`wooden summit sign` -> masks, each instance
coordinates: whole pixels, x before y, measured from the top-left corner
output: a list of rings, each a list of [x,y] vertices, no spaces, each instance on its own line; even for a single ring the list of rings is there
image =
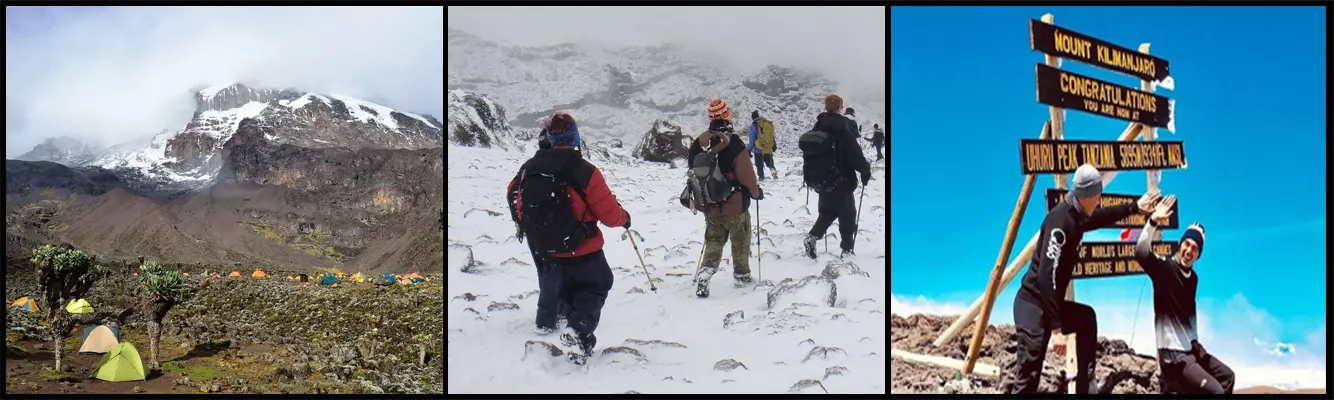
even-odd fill
[[[1169,61],[1122,47],[1090,36],[1036,20],[1030,20],[1030,44],[1032,49],[1054,56],[1072,59],[1113,71],[1121,72],[1148,81],[1160,81],[1170,75]]]
[[[1140,196],[1120,194],[1102,193],[1100,199],[1099,207],[1105,207],[1129,204],[1135,204]],[[1122,219],[1107,228],[1123,228],[1140,229],[1144,227],[1147,222],[1147,216],[1142,214],[1133,214],[1130,216]],[[1057,189],[1046,189],[1046,199],[1048,211],[1065,202],[1065,196],[1068,191]],[[1159,229],[1179,229],[1178,209],[1179,201],[1172,205],[1172,213],[1167,224],[1158,226]]]
[[[1080,262],[1075,266],[1072,277],[1076,279],[1083,278],[1093,278],[1121,276],[1143,274],[1143,269],[1134,256],[1134,242],[1083,242],[1079,248],[1079,254]],[[1151,248],[1154,254],[1171,257],[1178,249],[1180,243],[1170,241],[1154,241]]]
[[[1057,107],[1077,110],[1157,127],[1168,127],[1172,117],[1170,99],[1151,93],[1068,72],[1042,64],[1037,64],[1037,102]]]
[[[1020,139],[1021,169],[1023,174],[1062,173],[1072,173],[1082,164],[1091,164],[1100,171],[1123,170],[1146,170],[1184,168],[1186,164],[1183,141],[1133,142]]]

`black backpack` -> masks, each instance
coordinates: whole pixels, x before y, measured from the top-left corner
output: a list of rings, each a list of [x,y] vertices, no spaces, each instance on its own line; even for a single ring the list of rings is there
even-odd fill
[[[575,217],[566,187],[573,189],[588,206],[586,196],[580,188],[569,184],[565,176],[568,167],[555,172],[537,171],[527,167],[519,172],[519,180],[516,186],[517,190],[511,196],[511,209],[515,210],[519,225],[518,238],[528,237],[530,249],[545,260],[550,260],[554,254],[573,252],[586,239],[595,235],[597,230],[594,222],[582,222]],[[580,160],[576,157],[570,160]]]
[[[722,205],[736,188],[734,184],[726,178],[720,167],[719,154],[702,151],[694,156],[686,173],[688,180],[686,192],[697,210],[703,211],[708,208]]]
[[[799,146],[803,156],[803,173],[805,185],[816,192],[822,194],[832,192],[844,178],[839,168],[838,161],[836,139],[829,133],[814,129],[799,136]]]

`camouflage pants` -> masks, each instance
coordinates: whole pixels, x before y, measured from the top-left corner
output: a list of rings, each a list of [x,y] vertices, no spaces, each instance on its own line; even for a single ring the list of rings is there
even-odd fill
[[[732,261],[734,274],[750,274],[749,264],[751,229],[748,211],[736,216],[706,217],[705,244],[700,270],[707,266],[717,270],[725,243],[731,238]]]

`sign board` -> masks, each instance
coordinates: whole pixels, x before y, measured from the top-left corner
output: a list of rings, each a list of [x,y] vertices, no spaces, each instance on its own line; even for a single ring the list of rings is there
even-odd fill
[[[1161,141],[1141,142],[1020,139],[1021,169],[1023,174],[1039,174],[1048,173],[1061,174],[1074,172],[1079,166],[1086,163],[1094,166],[1100,171],[1123,170],[1143,170],[1185,168],[1186,164],[1183,141]]]
[[[1136,203],[1141,196],[1120,194],[1102,193],[1101,195],[1099,207],[1105,207]],[[1119,220],[1113,225],[1106,228],[1123,228],[1140,229],[1146,226],[1148,215],[1134,214],[1126,218]],[[1046,189],[1046,196],[1047,207],[1049,211],[1065,201],[1065,196],[1068,191],[1059,189]],[[1179,229],[1178,202],[1173,204],[1169,222],[1165,225],[1159,225],[1158,229]]]
[[[1036,20],[1030,20],[1030,43],[1032,49],[1054,56],[1076,60],[1102,68],[1123,73],[1148,81],[1160,81],[1170,75],[1169,64],[1166,60],[1113,44],[1090,36]]]
[[[1143,274],[1144,271],[1134,256],[1134,242],[1083,242],[1079,248],[1080,262],[1074,267],[1073,279],[1111,277]],[[1176,253],[1179,243],[1168,241],[1154,241],[1151,248],[1156,255],[1170,256]]]
[[[1037,102],[1061,108],[1071,109],[1143,124],[1154,127],[1165,128],[1171,123],[1172,113],[1170,101],[1165,97],[1054,68],[1043,64],[1037,64]]]

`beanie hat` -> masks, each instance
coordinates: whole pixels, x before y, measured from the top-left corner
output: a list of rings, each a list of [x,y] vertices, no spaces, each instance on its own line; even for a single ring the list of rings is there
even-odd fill
[[[879,129],[878,124],[877,122],[877,124],[873,124],[873,128],[875,129]]]
[[[756,110],[751,113],[752,120],[756,120],[760,118],[760,115],[757,110]]]
[[[1181,243],[1188,239],[1194,240],[1199,249],[1197,257],[1202,256],[1204,245],[1204,227],[1197,222],[1195,222],[1187,228],[1181,239]]]
[[[1073,193],[1076,199],[1090,198],[1101,193],[1103,188],[1102,179],[1097,169],[1089,164],[1082,164],[1075,172],[1073,180]]]
[[[716,119],[711,121],[708,130],[718,132],[730,133],[734,131],[733,126],[730,120],[724,119]]]
[[[847,109],[846,107],[844,114],[850,116],[854,115],[854,109],[850,107],[848,107]]]
[[[710,102],[708,106],[708,116],[710,120],[730,119],[731,115],[731,110],[721,98],[714,97]]]
[[[581,142],[576,122],[573,117],[564,112],[556,112],[549,117],[545,125],[548,140],[552,146],[579,146]]]

